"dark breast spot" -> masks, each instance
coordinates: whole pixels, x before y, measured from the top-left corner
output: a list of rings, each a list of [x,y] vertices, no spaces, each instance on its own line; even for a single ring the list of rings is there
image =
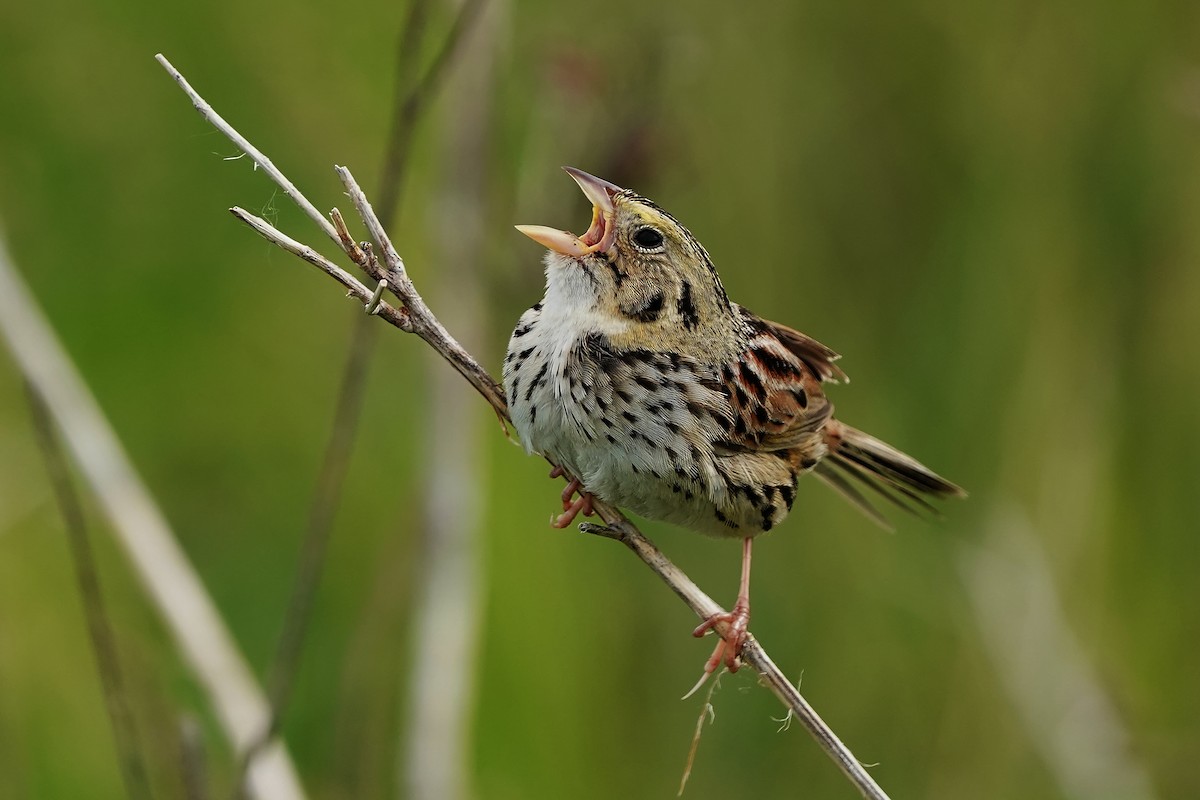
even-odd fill
[[[737,529],[739,525],[725,516],[720,509],[714,509],[714,515],[717,520],[723,524],[733,529]]]
[[[795,494],[795,490],[793,486],[789,485],[781,485],[776,487],[784,501],[787,508],[790,511],[793,505]]]
[[[773,517],[775,513],[776,509],[774,505],[768,505],[762,509],[762,527],[764,531],[770,531],[774,524]]]
[[[526,390],[525,398],[526,402],[530,402],[532,394],[540,384],[544,378],[548,369],[549,363],[548,361],[543,363],[541,368]]]

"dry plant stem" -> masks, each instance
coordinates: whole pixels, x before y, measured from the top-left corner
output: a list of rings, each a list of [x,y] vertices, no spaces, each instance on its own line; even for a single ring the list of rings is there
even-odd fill
[[[427,307],[406,272],[404,264],[362,190],[346,167],[334,167],[382,259],[382,264],[373,261],[370,252],[356,254],[343,243],[349,239],[334,232],[332,237],[375,282],[386,278],[389,290],[398,298],[406,313],[400,322],[400,311],[384,303],[379,314],[397,327],[415,333],[447,360],[492,406],[501,420],[509,420],[503,389],[449,333]],[[743,651],[742,661],[758,671],[763,681],[808,729],[862,795],[870,800],[887,800],[887,796],[824,721],[813,710],[751,635]],[[585,526],[586,531],[622,541],[704,620],[724,610],[702,591],[615,508],[597,501],[594,508],[606,526]],[[288,238],[267,223],[235,208],[234,214],[248,223],[254,218],[253,228],[267,239],[311,262],[348,288],[365,305],[373,293],[355,279],[348,281],[339,276],[341,270],[310,255],[311,249]],[[257,161],[254,149],[222,121],[215,124]],[[176,77],[203,115],[212,110],[180,78]],[[725,622],[717,624],[716,631],[724,633]],[[302,197],[292,186],[291,196]]]
[[[507,421],[507,407],[503,389],[454,338],[441,324],[428,308],[412,283],[399,256],[366,197],[348,169],[340,166],[334,168],[383,258],[383,265],[365,266],[373,280],[388,280],[388,288],[399,300],[408,314],[410,330],[428,343],[475,387],[502,417]]]
[[[281,171],[266,156],[243,137],[216,112],[190,85],[178,70],[161,54],[156,54],[156,59],[189,97],[197,111],[211,124],[227,137],[278,185],[313,221],[324,233],[336,243],[340,243],[333,226]]]
[[[267,703],[217,609],[98,406],[17,273],[0,239],[0,330],[22,372],[46,402],[81,473],[85,477],[149,597],[162,616],[184,660],[215,711],[216,717],[234,750],[240,753],[257,735],[267,717]],[[247,779],[251,797],[267,800],[298,800],[305,797],[287,750],[275,742],[256,762]]]
[[[873,800],[887,800],[888,796],[770,658],[754,636],[748,634],[740,659],[759,674],[761,683],[771,690],[805,727],[822,748],[866,798]],[[724,611],[721,607],[701,590],[648,539],[616,510],[597,501],[594,508],[607,524],[603,526],[585,523],[579,527],[585,532],[614,539],[626,545],[680,597],[702,620]],[[721,622],[715,628],[723,635],[729,623]]]
[[[312,249],[286,236],[264,220],[239,207],[232,207],[230,212],[270,242],[312,264],[340,283],[348,290],[347,295],[361,301],[365,305],[372,300],[374,290],[367,287],[351,275]],[[407,309],[402,308],[398,309],[384,301],[379,301],[375,314],[389,323],[405,332],[413,332]],[[365,261],[368,257],[359,249],[360,257]]]
[[[703,730],[704,723],[706,719],[711,723],[715,720],[715,713],[712,703],[712,698],[719,685],[723,670],[714,675],[706,693],[704,703],[699,714],[677,793],[677,797],[682,797],[693,768]]]
[[[871,800],[888,800],[888,796],[850,751],[770,658],[765,650],[752,636],[744,645],[741,657],[743,662],[759,673],[760,679],[791,711],[794,717],[800,721],[822,748],[863,795]]]
[[[120,665],[116,640],[110,623],[86,526],[85,515],[71,483],[69,469],[54,432],[50,414],[43,399],[31,383],[26,379],[26,387],[36,433],[64,522],[80,595],[118,756],[119,765],[126,791],[131,800],[149,800],[151,793],[133,715],[130,708]]]

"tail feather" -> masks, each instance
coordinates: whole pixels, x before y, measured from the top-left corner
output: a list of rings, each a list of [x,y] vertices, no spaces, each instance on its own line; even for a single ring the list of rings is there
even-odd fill
[[[874,507],[871,503],[854,484],[843,473],[832,467],[829,462],[821,462],[814,469],[814,475],[836,491],[879,526],[890,531],[895,529],[888,519]]]
[[[908,455],[873,437],[836,420],[832,420],[826,425],[825,432],[829,454],[815,469],[816,474],[873,520],[888,529],[892,527],[849,477],[871,490],[892,504],[910,513],[937,515],[937,510],[928,500],[949,497],[966,497],[966,492],[956,485],[944,479]]]

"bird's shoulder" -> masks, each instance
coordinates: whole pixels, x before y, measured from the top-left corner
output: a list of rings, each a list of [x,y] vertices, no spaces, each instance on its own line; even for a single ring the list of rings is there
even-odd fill
[[[833,413],[833,406],[824,393],[822,383],[847,380],[845,374],[834,362],[840,357],[835,351],[814,339],[787,326],[764,319],[739,306],[735,306],[745,330],[745,344],[737,358],[720,366],[717,378],[730,403],[729,441],[732,449],[767,451],[787,450],[808,445],[814,440]]]

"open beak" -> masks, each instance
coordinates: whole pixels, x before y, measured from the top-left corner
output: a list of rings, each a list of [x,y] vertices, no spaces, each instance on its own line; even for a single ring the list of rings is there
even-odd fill
[[[562,167],[574,179],[593,206],[592,222],[586,233],[578,237],[569,232],[538,225],[516,225],[517,230],[551,250],[572,257],[581,257],[594,252],[606,252],[612,247],[615,237],[613,226],[614,209],[612,199],[615,194],[622,191],[621,187],[572,167]]]

